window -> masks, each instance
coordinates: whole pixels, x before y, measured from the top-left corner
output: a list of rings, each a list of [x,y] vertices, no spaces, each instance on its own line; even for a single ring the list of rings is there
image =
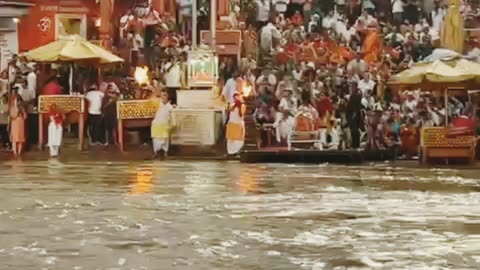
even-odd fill
[[[87,38],[86,31],[87,28],[86,15],[74,14],[55,14],[55,23],[56,27],[55,36],[57,38],[61,35],[71,35],[75,34]]]

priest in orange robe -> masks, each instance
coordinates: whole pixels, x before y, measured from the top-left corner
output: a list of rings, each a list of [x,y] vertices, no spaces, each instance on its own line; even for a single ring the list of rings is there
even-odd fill
[[[380,34],[377,28],[371,27],[370,27],[366,29],[366,37],[363,44],[363,50],[366,63],[370,65],[377,63],[380,59],[379,58],[382,51],[381,44]]]

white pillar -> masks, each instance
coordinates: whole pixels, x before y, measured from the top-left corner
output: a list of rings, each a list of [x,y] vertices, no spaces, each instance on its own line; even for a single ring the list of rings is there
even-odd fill
[[[197,0],[192,0],[192,46],[194,50],[197,46],[198,45],[197,40],[197,8]]]
[[[210,18],[211,22],[210,20],[211,42],[211,46],[212,50],[215,50],[216,48],[216,31],[217,11],[217,0],[210,0],[210,14],[211,14]]]

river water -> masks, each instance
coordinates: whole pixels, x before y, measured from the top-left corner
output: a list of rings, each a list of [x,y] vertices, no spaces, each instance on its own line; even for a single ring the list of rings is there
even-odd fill
[[[242,164],[235,162],[190,162],[178,161],[131,163],[70,163],[33,161],[0,163],[0,269],[86,269],[176,269],[213,270],[372,269],[480,269],[480,184],[477,171],[464,169],[393,168],[387,164],[352,167],[333,165]]]

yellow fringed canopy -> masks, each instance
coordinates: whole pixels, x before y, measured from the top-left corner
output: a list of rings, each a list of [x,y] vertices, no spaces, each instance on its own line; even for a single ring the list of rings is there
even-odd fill
[[[31,62],[42,62],[46,63],[80,61],[90,61],[102,64],[106,64],[123,62],[124,60],[105,49],[96,45],[77,35],[69,35],[67,36],[62,36],[57,40],[43,46],[39,47],[19,56]]]

